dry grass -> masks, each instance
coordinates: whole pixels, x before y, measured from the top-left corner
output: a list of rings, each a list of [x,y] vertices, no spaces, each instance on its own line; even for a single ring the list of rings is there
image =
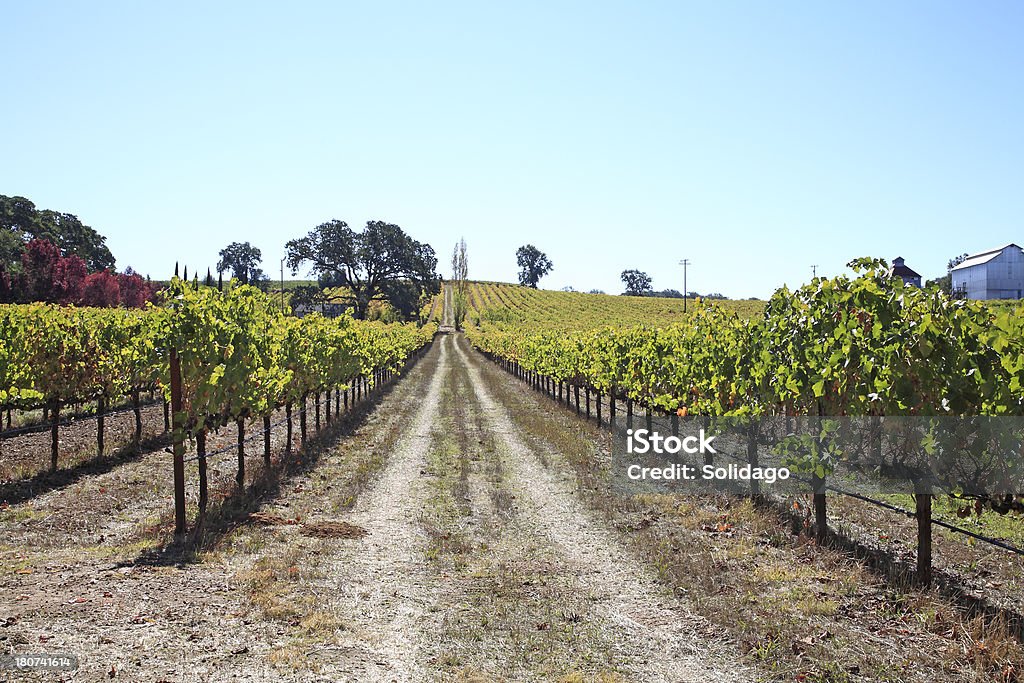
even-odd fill
[[[430,476],[428,503],[420,518],[420,522],[428,537],[427,556],[432,562],[464,568],[468,557],[474,550],[474,544],[463,528],[463,521],[471,517],[472,511],[469,496],[469,479],[471,454],[461,421],[449,414],[433,430],[430,451],[427,458],[427,472]],[[453,375],[449,373],[441,392],[441,403],[457,410],[462,402],[457,395],[459,388]]]
[[[292,644],[273,648],[268,655],[268,660],[275,668],[289,670],[294,672],[305,671],[316,673],[320,671],[320,667],[316,659],[308,656],[306,647]]]
[[[273,554],[262,557],[248,570],[239,575],[240,582],[247,586],[251,604],[259,610],[264,618],[289,623],[296,622],[305,615],[301,599],[296,599],[294,588],[301,585],[304,573],[308,571],[304,552],[295,548],[289,548],[279,555]]]
[[[247,588],[249,602],[263,620],[286,624],[289,628],[285,645],[273,647],[268,656],[268,661],[276,668],[295,671],[320,671],[320,666],[315,657],[308,656],[311,647],[321,644],[335,644],[339,633],[347,627],[337,615],[323,609],[323,600],[306,589],[319,575],[312,567],[316,549],[287,548],[274,550],[257,560],[252,567],[236,576],[236,580]]]
[[[557,678],[558,683],[621,683],[627,680],[617,673],[606,673],[588,674],[577,672],[573,672]]]

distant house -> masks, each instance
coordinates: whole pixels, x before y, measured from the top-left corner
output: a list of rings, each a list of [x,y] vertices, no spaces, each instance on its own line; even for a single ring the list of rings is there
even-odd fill
[[[896,257],[890,270],[890,275],[894,277],[900,277],[903,281],[905,285],[915,286],[919,288],[922,286],[921,275],[912,269],[905,265],[903,257]]]
[[[307,304],[298,304],[292,307],[292,314],[300,318],[312,313],[318,313],[328,318],[335,318],[343,315],[350,306],[338,303],[328,303]]]
[[[954,292],[971,299],[1019,299],[1024,297],[1024,250],[1016,244],[1009,244],[1002,247],[970,256],[951,270],[951,288]]]

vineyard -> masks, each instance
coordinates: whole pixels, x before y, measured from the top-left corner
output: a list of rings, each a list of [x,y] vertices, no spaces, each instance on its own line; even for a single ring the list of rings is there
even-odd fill
[[[469,321],[478,327],[490,323],[514,322],[519,328],[584,331],[604,326],[667,325],[687,320],[687,305],[690,311],[702,305],[701,300],[685,302],[680,298],[617,296],[595,293],[549,291],[502,283],[468,282],[468,303],[473,312]],[[760,316],[766,303],[758,300],[722,300],[713,303],[718,309],[730,312],[744,319]]]
[[[130,397],[136,421],[136,442],[141,436],[140,395],[156,392],[164,398],[166,427],[173,433],[175,477],[181,479],[187,441],[193,441],[200,466],[199,515],[204,514],[208,495],[204,453],[206,433],[232,423],[239,427],[238,482],[245,481],[244,422],[262,418],[269,462],[270,417],[278,408],[285,407],[289,436],[292,428],[292,405],[303,405],[299,416],[303,441],[306,436],[306,402],[312,396],[315,400],[317,424],[320,420],[320,396],[325,397],[325,418],[330,419],[332,391],[337,404],[343,395],[347,407],[350,391],[361,393],[389,377],[431,339],[436,328],[354,321],[346,317],[329,320],[316,315],[299,318],[283,316],[275,302],[254,287],[238,286],[222,292],[212,287],[200,287],[175,279],[164,293],[164,303],[142,311],[64,307],[46,304],[0,305],[0,408],[7,413],[8,430],[0,433],[0,440],[32,429],[11,429],[11,412],[43,409],[52,433],[50,471],[56,471],[60,463],[59,435],[62,411],[90,402],[96,402],[97,453],[103,455],[105,406],[113,400]],[[179,480],[176,487],[177,533],[184,533],[184,482]]]
[[[1024,309],[995,311],[981,302],[951,300],[940,294],[894,284],[878,263],[861,263],[862,277],[820,280],[796,292],[782,289],[763,306],[758,302],[698,303],[683,324],[681,310],[669,300],[541,292],[513,286],[472,284],[470,291],[473,324],[467,332],[475,345],[556,380],[569,381],[666,410],[712,415],[785,413],[803,415],[1020,415],[1024,407]]]
[[[839,434],[912,419],[916,429],[942,419],[982,420],[1012,420],[1021,415],[1022,311],[951,299],[891,282],[878,263],[862,262],[857,276],[819,280],[797,291],[781,290],[768,302],[682,300],[544,291],[500,283],[467,282],[464,332],[455,331],[452,284],[422,305],[419,325],[281,315],[276,299],[244,285],[221,290],[174,281],[159,304],[137,311],[32,305],[0,306],[0,473],[0,589],[15,597],[0,617],[12,653],[26,652],[37,643],[79,655],[82,680],[238,680],[753,681],[1019,681],[1024,653],[1019,641],[1024,579],[1019,497],[1007,493],[1021,472],[982,459],[971,488],[956,487],[941,458],[929,460],[938,477],[927,492],[851,495],[839,473],[864,454],[845,448]],[[796,433],[807,450],[784,455],[807,487],[784,495],[766,486],[690,493],[622,490],[614,481],[615,452],[626,428],[655,425],[667,431],[738,428],[744,449],[716,454],[715,464],[765,462],[775,430]],[[932,429],[931,453],[953,447]],[[891,567],[864,551],[869,547],[887,552]]]
[[[1020,425],[1012,419],[1024,411],[1024,309],[957,300],[890,280],[882,263],[865,260],[853,264],[859,276],[819,279],[798,291],[780,290],[765,305],[698,303],[680,323],[662,300],[543,292],[503,285],[470,284],[469,338],[476,347],[553,398],[580,409],[582,392],[586,415],[615,428],[616,404],[625,413],[619,427],[633,427],[633,411],[645,411],[648,430],[653,415],[670,417],[673,431],[678,434],[680,417],[706,425],[766,425],[774,419],[784,433],[810,416],[819,420],[814,443],[788,464],[803,475],[814,492],[805,508],[813,512],[813,533],[821,543],[828,535],[827,493],[851,493],[828,483],[837,466],[849,465],[854,455],[822,440],[830,424],[852,425],[866,433],[908,417],[926,426],[916,438],[917,456],[939,474],[927,489],[858,499],[916,520],[916,574],[922,584],[932,581],[932,526],[1021,555],[1022,535],[1016,515],[1001,521],[998,516],[1021,511]],[[969,485],[964,484],[963,464],[950,458],[936,465],[935,449],[948,452],[977,451]],[[963,418],[956,424],[973,426],[970,439],[950,439],[942,418]],[[1009,459],[995,454],[1001,438],[1010,438]],[[1010,434],[997,438],[991,433],[998,418]],[[756,456],[760,434],[750,436],[750,458]],[[849,496],[839,496],[839,508],[849,512]],[[983,508],[1000,514],[982,517]],[[759,498],[756,482],[750,493]]]

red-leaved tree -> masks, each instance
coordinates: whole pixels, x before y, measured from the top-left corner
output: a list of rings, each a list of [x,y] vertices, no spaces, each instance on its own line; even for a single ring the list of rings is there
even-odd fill
[[[68,304],[76,304],[81,303],[88,269],[85,261],[77,256],[73,255],[58,259],[53,269],[53,281],[52,292],[57,302]]]
[[[117,274],[117,279],[120,291],[120,304],[129,308],[142,308],[152,297],[152,291],[150,285],[139,274],[132,272]]]
[[[155,291],[152,285],[129,268],[122,275],[105,270],[89,274],[86,262],[76,255],[62,256],[59,247],[46,239],[34,239],[26,245],[21,257],[22,272],[14,278],[0,265],[0,303],[20,301],[29,302],[38,301],[99,307],[115,307],[121,305],[140,309],[153,299]]]
[[[28,301],[36,301],[55,302],[57,298],[54,292],[54,272],[57,264],[61,257],[60,249],[48,240],[32,239],[26,246],[21,256],[22,269],[21,284],[21,299]]]
[[[86,306],[101,307],[117,307],[120,302],[120,291],[118,283],[118,277],[105,270],[90,274],[85,279],[85,284],[81,303]]]

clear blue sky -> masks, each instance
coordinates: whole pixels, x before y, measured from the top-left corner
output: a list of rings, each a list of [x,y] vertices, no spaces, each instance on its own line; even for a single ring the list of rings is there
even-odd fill
[[[927,277],[941,275],[948,257],[1024,239],[1024,4],[1018,2],[770,2],[259,3],[3,2],[0,194],[27,196],[40,207],[72,212],[106,236],[119,265],[166,278],[177,260],[204,271],[229,241],[250,241],[264,251],[264,268],[276,277],[284,242],[333,217],[361,227],[367,219],[389,220],[436,248],[446,276],[452,247],[461,235],[468,242],[471,278],[515,280],[515,248],[529,241],[548,253],[556,268],[541,286],[621,291],[620,272],[627,267],[649,271],[657,288],[682,288],[679,258],[691,258],[690,290],[766,298],[777,285],[806,282],[815,263],[821,274],[838,273],[852,256],[900,256]]]

